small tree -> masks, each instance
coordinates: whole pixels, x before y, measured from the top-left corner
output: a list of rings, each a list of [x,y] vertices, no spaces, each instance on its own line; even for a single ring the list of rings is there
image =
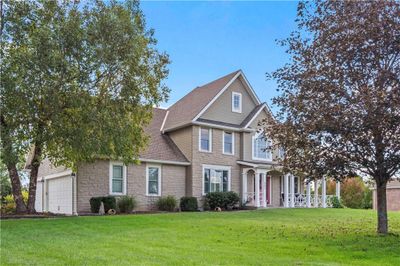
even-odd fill
[[[145,19],[137,1],[127,1],[122,4],[116,1],[85,1],[84,5],[76,1],[26,1],[8,0],[1,3],[1,105],[1,158],[8,170],[17,207],[17,212],[35,212],[34,206],[37,178],[40,162],[47,156],[53,164],[75,168],[77,163],[83,161],[91,161],[96,158],[122,159],[126,163],[136,161],[140,150],[146,145],[147,141],[143,128],[150,121],[152,107],[167,99],[168,89],[161,83],[167,76],[168,56],[156,49],[153,31],[146,28]],[[29,198],[27,208],[22,201],[21,184],[15,164],[31,149],[28,165],[30,171]]]
[[[280,43],[287,47],[291,62],[270,75],[277,80],[281,94],[273,100],[281,108],[276,121],[269,119],[264,121],[266,134],[285,149],[286,156],[283,162],[285,169],[306,174],[310,179],[316,179],[326,175],[340,179],[361,173],[371,176],[374,180],[377,188],[378,222],[377,231],[385,235],[388,231],[388,226],[386,202],[386,184],[400,169],[400,41],[400,2],[396,1],[327,1],[299,2],[297,16],[298,30],[292,33],[290,37]]]

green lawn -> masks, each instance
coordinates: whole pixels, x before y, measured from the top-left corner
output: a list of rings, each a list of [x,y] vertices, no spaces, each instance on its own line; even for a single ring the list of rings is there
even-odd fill
[[[208,265],[212,264],[237,265],[291,265],[296,264],[339,265],[347,264],[356,265],[400,265],[400,212],[389,214],[391,235],[384,237],[375,235],[376,215],[375,211],[340,209],[271,209],[271,210],[213,213],[208,212],[94,217],[77,217],[46,219],[7,220],[1,221],[1,264],[58,265],[130,265],[134,264],[147,265]]]

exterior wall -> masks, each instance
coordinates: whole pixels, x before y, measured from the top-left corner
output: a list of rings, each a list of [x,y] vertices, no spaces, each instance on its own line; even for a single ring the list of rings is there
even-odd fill
[[[400,211],[400,181],[392,181],[387,184],[386,196],[387,198],[387,210],[390,211]],[[377,210],[377,200],[376,189],[374,189],[373,192],[373,208]]]
[[[280,207],[281,205],[281,193],[280,188],[281,190],[281,183],[280,185],[281,180],[281,176],[279,175],[280,174],[274,173],[269,175],[271,175],[271,200],[272,202],[271,207]]]
[[[222,153],[222,146],[223,142],[222,137],[223,130],[217,129],[212,129],[212,152],[199,152],[199,126],[193,126],[193,143],[192,147],[193,151],[192,161],[191,159],[192,166],[191,185],[190,183],[192,193],[188,195],[202,199],[203,185],[203,164],[212,165],[227,166],[231,166],[231,190],[240,193],[241,183],[241,171],[240,167],[236,162],[240,157],[240,134],[235,132],[234,155],[226,155]]]
[[[65,171],[68,170],[68,169],[63,166],[55,167],[55,166],[51,164],[50,160],[47,158],[45,158],[42,162],[39,168],[38,173],[38,177],[39,179],[43,177],[48,175],[60,173]]]
[[[218,99],[217,101],[213,103],[201,117],[201,118],[206,119],[225,122],[235,124],[240,124],[256,106],[256,104],[249,94],[245,88],[243,83],[240,79],[236,79],[226,90]],[[242,113],[232,112],[232,92],[237,92],[242,94]]]
[[[90,206],[89,201],[91,197],[102,196],[109,195],[109,180],[110,162],[107,160],[99,160],[93,163],[79,165],[77,175],[77,207],[78,213],[90,212]],[[135,197],[138,203],[137,210],[149,210],[154,208],[154,203],[158,198],[158,196],[146,196],[146,163],[138,165],[131,164],[127,166],[127,195]],[[183,196],[185,196],[186,167],[182,166],[169,165],[161,165],[161,196],[173,195],[178,199]]]

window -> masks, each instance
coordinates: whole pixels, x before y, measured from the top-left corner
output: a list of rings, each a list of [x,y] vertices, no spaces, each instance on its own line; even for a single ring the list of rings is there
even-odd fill
[[[203,166],[203,194],[206,194],[210,192],[226,192],[230,190],[230,167],[222,166]]]
[[[110,179],[110,189],[109,193],[111,194],[118,195],[126,194],[126,168],[122,163],[116,162],[111,162],[110,165],[110,175],[109,173]]]
[[[207,128],[200,128],[199,131],[199,149],[200,151],[211,152],[212,145],[212,141],[211,129]]]
[[[223,132],[223,154],[227,154],[232,155],[234,154],[234,133],[232,132]]]
[[[160,196],[161,194],[161,166],[157,165],[148,165],[146,171],[146,195],[151,196]]]
[[[232,92],[232,112],[242,113],[242,93]]]
[[[272,143],[271,141],[266,139],[264,135],[261,133],[259,133],[254,136],[253,137],[253,159],[260,160],[272,160],[272,152],[269,148],[268,150],[267,148],[271,147]]]
[[[284,159],[285,155],[285,149],[284,151],[283,147],[279,147],[278,150],[278,158],[280,159]]]

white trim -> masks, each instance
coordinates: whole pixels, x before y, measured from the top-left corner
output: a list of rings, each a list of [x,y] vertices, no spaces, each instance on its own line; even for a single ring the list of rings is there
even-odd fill
[[[199,143],[198,147],[200,152],[203,152],[212,153],[212,130],[211,128],[199,127]],[[201,146],[201,133],[202,129],[206,129],[208,130],[209,144],[209,149],[207,150],[203,150]]]
[[[69,169],[64,171],[63,172],[57,173],[52,174],[43,176],[42,177],[38,177],[38,182],[39,180],[40,179],[45,180],[52,179],[60,177],[68,176],[72,175],[73,171]]]
[[[166,114],[163,120],[160,130],[162,132],[167,118],[169,113],[169,110],[167,110]]]
[[[252,118],[244,127],[244,128],[248,128],[250,125],[254,120],[261,112],[262,111],[265,109],[266,109],[266,107],[265,103],[263,103],[263,107],[258,110],[257,112]]]
[[[109,194],[112,195],[126,195],[127,187],[126,189],[127,183],[127,167],[122,162],[116,161],[110,161],[109,166]],[[113,166],[115,165],[124,167],[122,168],[123,178],[123,182],[122,193],[112,191],[112,184],[113,170]]]
[[[213,128],[225,130],[239,132],[254,132],[255,130],[256,129],[251,129],[241,128],[231,127],[227,126],[219,125],[208,123],[196,121],[190,124],[193,124],[191,125],[205,126]],[[167,133],[167,130],[166,131]]]
[[[242,94],[238,92],[232,92],[231,101],[231,108],[232,112],[238,113],[242,113]],[[235,96],[239,96],[239,108],[237,109],[235,109],[234,102],[234,100]]]
[[[208,193],[205,193],[204,188],[205,190],[204,183],[204,177],[205,169],[222,170],[227,170],[228,172],[228,191],[231,191],[231,166],[215,165],[206,164],[202,164],[202,195],[204,196]]]
[[[178,165],[187,166],[192,164],[189,162],[172,161],[164,160],[157,160],[153,159],[139,158],[139,161],[144,162],[160,164],[165,164]]]
[[[161,196],[161,192],[162,188],[161,182],[162,166],[159,164],[146,164],[146,196]],[[153,168],[158,168],[158,193],[156,194],[151,194],[148,192],[149,186],[148,188],[149,178],[148,171],[150,167]]]
[[[222,136],[222,153],[225,155],[234,155],[235,153],[235,133],[233,132],[223,131]],[[225,152],[224,148],[225,146],[225,135],[226,133],[230,133],[232,137],[232,153],[229,153]]]
[[[266,151],[267,153],[267,158],[259,158],[254,154],[255,150],[254,149],[254,143],[255,139],[259,137],[262,133],[263,132],[259,133],[258,133],[252,136],[252,160],[261,161],[272,162],[272,150]],[[269,141],[272,141],[268,139],[266,139],[267,145]],[[270,155],[269,159],[268,157],[268,151]]]
[[[206,110],[218,99],[220,95],[222,95],[231,84],[235,81],[237,77],[239,77],[242,73],[240,70],[225,86],[207,105],[198,113],[192,121],[193,122],[203,115]]]

